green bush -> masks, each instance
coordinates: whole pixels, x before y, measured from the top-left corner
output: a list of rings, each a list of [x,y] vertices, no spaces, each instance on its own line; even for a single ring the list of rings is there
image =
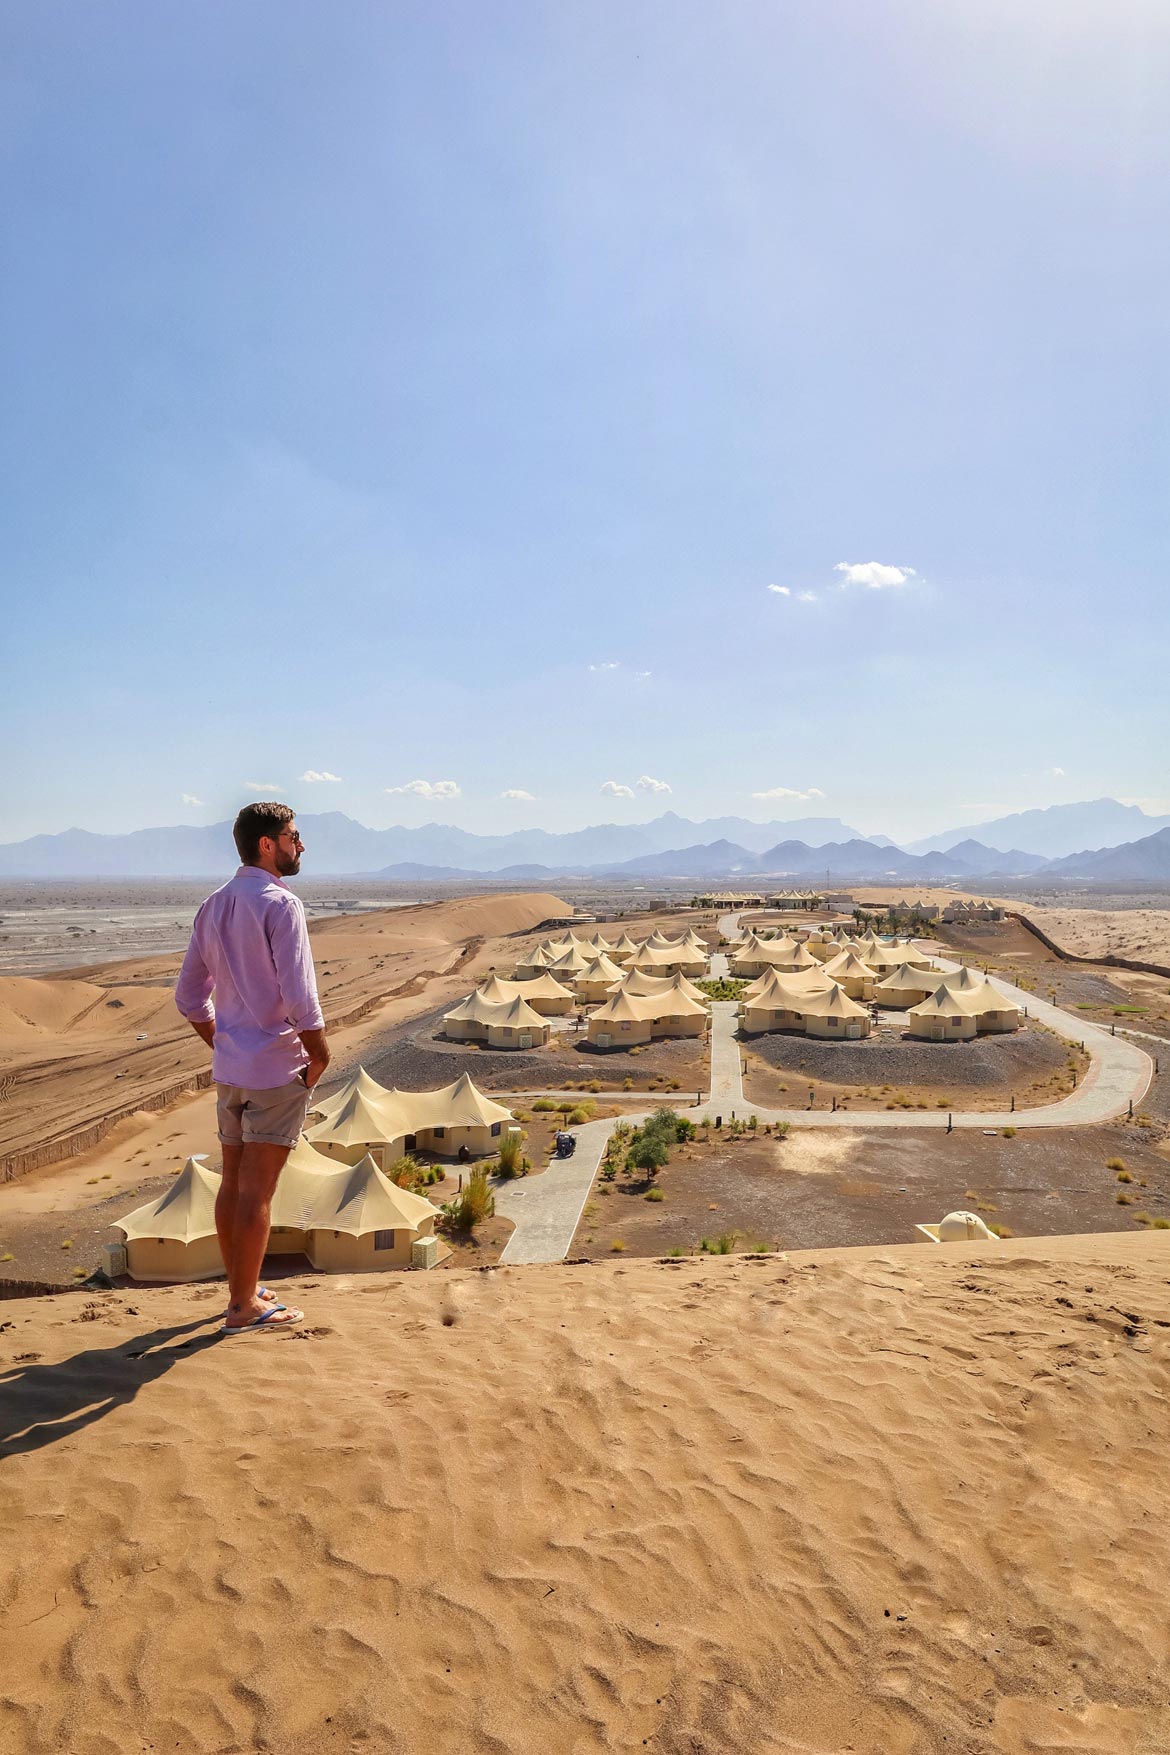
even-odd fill
[[[643,1198],[648,1201],[655,1202],[660,1202],[664,1200],[665,1196],[664,1192],[661,1188],[656,1186],[647,1191]]]
[[[450,1228],[454,1231],[464,1233],[471,1231],[476,1225],[495,1213],[494,1195],[489,1187],[486,1170],[478,1165],[470,1172],[460,1193],[443,1208]]]
[[[559,1108],[559,1104],[556,1100],[545,1098],[539,1098],[533,1102],[532,1107],[533,1112],[538,1113],[549,1113],[556,1112]]]
[[[526,1175],[531,1167],[530,1161],[523,1151],[523,1145],[527,1136],[519,1132],[508,1132],[501,1137],[499,1146],[498,1169],[500,1176],[506,1180]]]
[[[733,1232],[725,1232],[714,1238],[703,1238],[700,1243],[701,1251],[712,1254],[724,1255],[733,1253],[737,1234]]]

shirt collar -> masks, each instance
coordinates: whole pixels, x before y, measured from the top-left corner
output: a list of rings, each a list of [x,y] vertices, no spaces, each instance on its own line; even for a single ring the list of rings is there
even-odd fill
[[[287,888],[282,879],[257,866],[242,865],[237,869],[236,878],[242,878],[257,879],[263,882],[277,885],[283,888]]]

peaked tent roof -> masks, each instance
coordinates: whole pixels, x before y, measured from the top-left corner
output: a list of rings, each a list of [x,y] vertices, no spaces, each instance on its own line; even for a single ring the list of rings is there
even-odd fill
[[[200,1156],[187,1157],[180,1173],[161,1195],[115,1222],[127,1240],[151,1237],[176,1241],[186,1244],[214,1235],[216,1231],[214,1209],[221,1179],[217,1173],[209,1171]]]
[[[968,991],[956,991],[940,986],[935,992],[909,1010],[908,1016],[926,1017],[963,1015],[976,1017],[981,1009],[975,995]]]
[[[582,973],[579,979],[591,982],[601,981],[616,982],[622,980],[623,972],[619,966],[611,961],[608,955],[600,955],[591,962]]]
[[[848,978],[875,978],[876,971],[853,950],[848,950],[825,962],[822,967],[826,975],[836,980]]]
[[[799,1009],[805,1014],[820,1017],[833,1016],[845,1018],[863,1018],[867,1016],[866,1008],[848,997],[842,988],[834,983],[829,990],[819,990],[809,993]]]
[[[339,1112],[356,1093],[369,1101],[376,1102],[387,1094],[387,1089],[369,1075],[363,1066],[359,1066],[356,1073],[333,1095],[320,1101],[311,1101],[307,1115],[320,1119],[326,1119]]]
[[[826,981],[808,982],[770,970],[753,985],[754,991],[745,992],[742,1002],[745,1010],[787,1010],[802,1013],[809,1011],[809,1001],[819,995],[827,995],[835,984]]]
[[[706,1007],[691,998],[677,987],[657,994],[635,995],[627,992],[623,986],[593,1013],[591,1023],[653,1020],[668,1017],[705,1015]]]
[[[684,993],[687,997],[705,1004],[706,996],[682,973],[659,976],[641,970],[635,969],[621,975],[621,989],[634,997],[657,996],[677,991]]]

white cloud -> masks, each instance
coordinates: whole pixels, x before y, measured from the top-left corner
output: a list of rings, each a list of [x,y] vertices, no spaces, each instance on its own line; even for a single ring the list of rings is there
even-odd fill
[[[1065,770],[1059,766],[1053,766],[1046,771],[1050,777],[1065,777]]]
[[[786,597],[791,596],[791,591],[789,587],[770,583],[767,587],[768,592]]]
[[[424,779],[416,779],[402,785],[384,788],[387,794],[397,795],[410,794],[426,799],[449,800],[462,796],[459,784],[451,780],[428,781]]]
[[[901,586],[917,575],[913,568],[880,563],[873,561],[865,563],[838,563],[833,570],[842,575],[841,584],[846,585],[858,585],[872,589]]]
[[[652,672],[648,670],[642,670],[634,673],[634,681],[642,681],[647,680],[651,677]]]
[[[613,672],[620,668],[620,661],[604,661],[606,662],[590,663],[588,666],[589,671],[594,673]]]
[[[601,793],[608,796],[624,798],[633,798],[635,794],[633,788],[609,779],[600,788]]]
[[[535,802],[535,796],[525,789],[507,789],[500,794],[500,799],[525,802]]]
[[[266,782],[257,782],[251,780],[244,782],[244,787],[263,801],[274,799],[283,791],[282,783]]]
[[[662,780],[654,778],[648,775],[642,775],[636,782],[637,789],[643,792],[654,794],[668,794],[672,792],[672,788],[670,784]]]
[[[818,601],[817,593],[811,590],[803,590],[797,594],[797,600],[801,602],[810,603]]]
[[[185,806],[200,807],[205,803],[192,794],[185,792],[181,794],[181,801]]]
[[[801,802],[824,799],[825,795],[822,790],[814,787],[803,790],[781,787],[775,787],[770,789],[753,792],[751,796],[759,800],[787,800]]]
[[[342,778],[328,771],[320,771],[308,769],[299,777],[302,782],[309,783],[327,782],[332,783],[340,783]]]

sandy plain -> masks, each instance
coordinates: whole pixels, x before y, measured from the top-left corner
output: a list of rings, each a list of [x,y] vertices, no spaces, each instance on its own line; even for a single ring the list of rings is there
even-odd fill
[[[1170,1436],[1170,1246],[1161,1235],[1031,1240],[981,1249],[901,1248],[659,1264],[569,1266],[302,1284],[309,1325],[301,1335],[220,1339],[216,1287],[9,1302],[0,1339],[4,1674],[0,1748],[28,1755],[118,1755],[154,1747],[191,1755],[413,1755],[423,1749],[505,1755],[653,1750],[665,1755],[1162,1755],[1170,1745],[1164,1582],[1170,1562],[1164,1463]]]

